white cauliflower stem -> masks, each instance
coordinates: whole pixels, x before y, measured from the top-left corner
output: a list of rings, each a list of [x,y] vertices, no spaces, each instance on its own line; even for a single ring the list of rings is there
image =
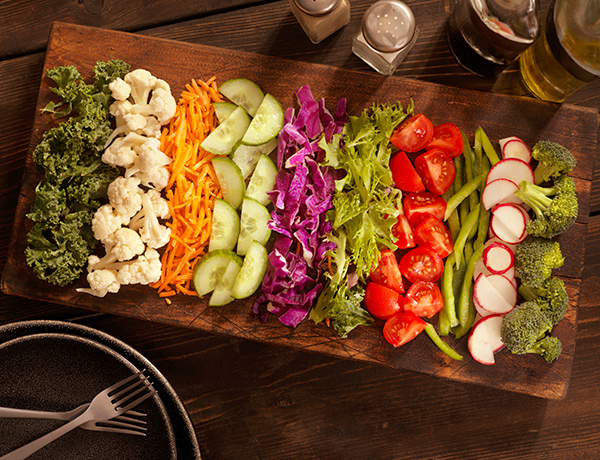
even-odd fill
[[[159,223],[159,218],[167,218],[170,216],[167,202],[160,195],[156,190],[149,189],[142,197],[142,210],[133,217],[129,225],[133,229],[138,230],[143,241],[151,248],[159,248],[167,244],[170,238],[171,229]]]

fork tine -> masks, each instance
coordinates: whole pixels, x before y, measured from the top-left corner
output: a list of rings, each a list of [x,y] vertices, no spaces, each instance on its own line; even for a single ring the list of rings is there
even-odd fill
[[[115,400],[122,395],[132,390],[141,384],[149,384],[145,376],[140,376],[138,373],[138,379],[126,387],[118,389],[112,392],[109,392],[109,397]]]
[[[157,393],[155,389],[150,386],[148,387],[149,391],[148,392],[132,402],[131,402],[124,407],[119,410],[123,411],[123,412],[128,410],[131,408],[136,406],[145,400],[153,396]]]
[[[126,416],[128,415],[124,414],[109,420],[121,421],[122,422],[141,425],[146,425],[147,421],[142,419]]]
[[[125,434],[129,434],[142,436],[146,436],[146,432],[134,429],[120,428],[109,426],[100,426],[96,425],[96,427],[92,430],[99,431],[117,433]]]
[[[104,390],[105,392],[109,394],[113,391],[127,383],[135,379],[139,378],[140,374],[141,376],[145,370],[146,369],[143,370],[138,372],[116,383]]]
[[[126,422],[115,420],[117,419],[111,419],[106,421],[101,421],[95,422],[95,426],[118,427],[134,429],[144,431],[148,430],[146,426],[141,426]]]
[[[152,388],[148,381],[138,382],[138,384],[132,385],[125,390],[122,391],[113,396],[112,402],[119,407],[126,401],[130,400],[131,398],[145,390]],[[140,383],[143,385],[136,389],[135,389],[139,384]]]

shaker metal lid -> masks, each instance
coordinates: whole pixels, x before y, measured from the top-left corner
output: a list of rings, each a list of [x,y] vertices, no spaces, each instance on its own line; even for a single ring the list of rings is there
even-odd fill
[[[411,9],[404,3],[398,0],[380,0],[367,9],[363,17],[362,30],[364,35],[369,44],[378,51],[385,52],[394,52],[400,50],[410,42],[414,35],[416,26],[414,16]]]
[[[294,0],[299,9],[305,13],[314,16],[320,16],[325,15],[333,11],[337,7],[341,0]]]

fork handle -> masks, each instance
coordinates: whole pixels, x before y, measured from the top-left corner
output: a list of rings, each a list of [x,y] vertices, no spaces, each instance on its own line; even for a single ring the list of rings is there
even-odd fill
[[[81,406],[78,411],[60,412],[43,411],[31,410],[12,408],[0,407],[0,418],[22,418],[41,419],[64,420],[69,420],[73,415],[77,415],[83,412],[87,405]]]
[[[29,443],[16,449],[0,458],[0,460],[23,460],[60,437],[76,428],[80,425],[90,420],[87,413],[84,413],[73,420]]]

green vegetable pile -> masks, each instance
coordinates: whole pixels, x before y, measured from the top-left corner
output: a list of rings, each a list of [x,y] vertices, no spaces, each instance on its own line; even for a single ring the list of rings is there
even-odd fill
[[[574,223],[577,216],[578,206],[575,184],[566,174],[572,171],[576,164],[575,159],[569,150],[559,144],[549,141],[540,141],[532,148],[532,157],[539,162],[535,170],[535,184],[521,183],[516,195],[532,208],[534,216],[527,226],[529,236],[517,246],[515,257],[516,276],[521,281],[518,291],[524,300],[505,316],[501,330],[503,344],[514,354],[536,353],[550,363],[558,358],[563,350],[560,339],[549,335],[554,327],[566,314],[568,306],[568,296],[563,281],[552,276],[552,272],[563,265],[564,261],[560,248],[560,243],[551,239],[565,231]]]
[[[310,313],[310,318],[317,323],[328,317],[341,337],[345,337],[355,326],[371,324],[373,320],[370,314],[360,306],[365,293],[358,281],[365,282],[371,271],[379,262],[381,246],[396,250],[396,246],[391,239],[391,228],[396,223],[401,201],[401,192],[394,187],[391,172],[388,166],[391,154],[389,139],[394,129],[413,109],[412,102],[405,112],[400,104],[374,105],[357,116],[350,117],[341,134],[334,137],[330,144],[322,140],[319,145],[326,151],[325,164],[343,172],[343,177],[336,181],[336,189],[333,200],[334,207],[328,214],[328,218],[334,229],[326,238],[336,243],[336,249],[331,256],[333,272],[327,275],[328,283]]]
[[[112,131],[109,109],[110,91],[107,85],[118,77],[124,77],[130,67],[123,61],[96,62],[93,84],[86,84],[75,66],[62,66],[46,70],[47,76],[57,84],[50,90],[62,99],[59,103],[50,102],[42,111],[59,118],[71,115],[68,119],[45,132],[41,141],[33,151],[32,158],[44,176],[36,188],[36,194],[28,217],[34,224],[27,236],[26,261],[38,278],[59,286],[67,285],[79,277],[96,243],[91,228],[91,222],[96,210],[106,196],[107,186],[120,174],[117,169],[105,164],[101,160],[104,144]]]

